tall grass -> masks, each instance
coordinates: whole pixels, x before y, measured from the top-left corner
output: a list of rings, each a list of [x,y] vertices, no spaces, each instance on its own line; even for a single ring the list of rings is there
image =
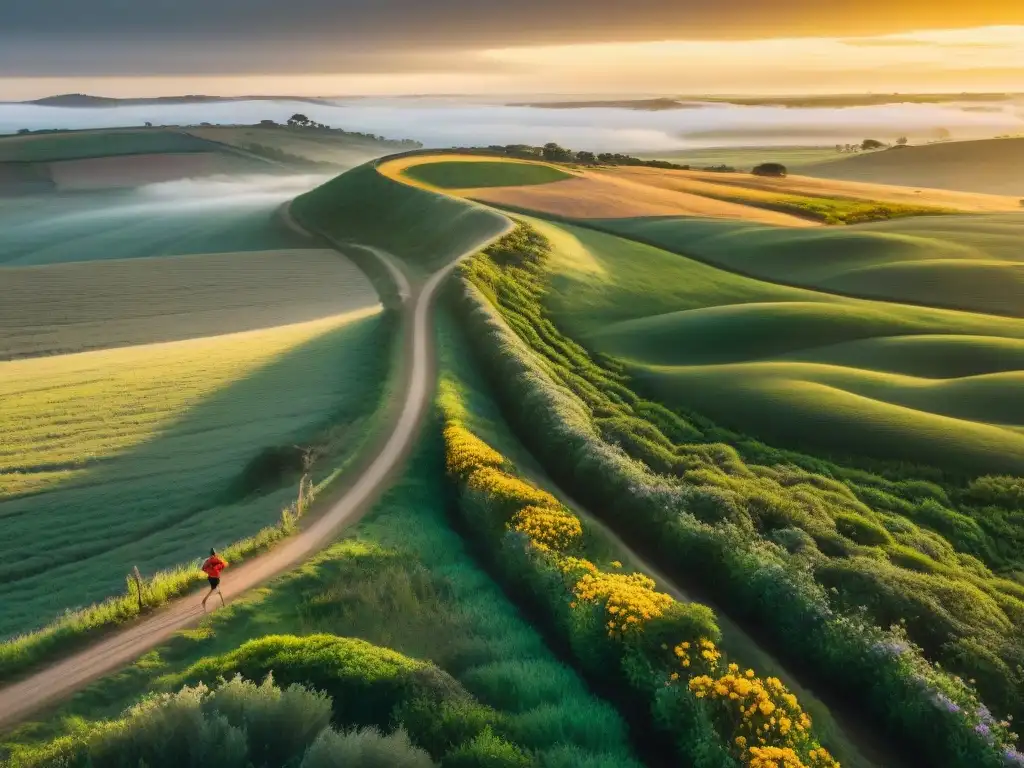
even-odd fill
[[[544,287],[545,243],[519,233],[464,268],[458,301],[461,316],[515,426],[546,465],[572,492],[601,512],[611,525],[658,557],[668,570],[705,585],[736,618],[756,623],[788,659],[814,670],[816,676],[867,708],[890,732],[936,763],[961,766],[999,766],[1012,736],[979,702],[968,684],[929,665],[901,631],[889,633],[871,621],[913,620],[938,606],[922,601],[894,605],[890,613],[865,614],[857,605],[879,608],[896,587],[885,586],[881,596],[868,591],[873,574],[881,585],[894,571],[869,549],[879,545],[871,536],[895,537],[906,533],[917,546],[937,546],[942,538],[913,526],[891,508],[875,513],[840,481],[793,467],[747,465],[731,445],[698,442],[714,425],[700,427],[635,395],[620,371],[595,364],[582,348],[562,336],[545,316],[538,299]],[[948,659],[976,670],[985,690],[1004,704],[1014,702],[1015,674],[1005,662],[995,662],[979,642],[962,642],[959,653]],[[1019,587],[993,578],[984,601],[1016,615]],[[944,610],[971,611],[969,593],[982,600],[977,579],[951,603],[954,592],[946,586]],[[920,579],[903,593],[911,601],[942,583]],[[860,567],[862,576],[824,575],[826,569]],[[932,500],[920,505],[935,511],[936,519],[954,514]],[[975,564],[960,571],[966,581],[979,572]],[[982,623],[980,642],[997,640]],[[911,627],[916,639],[923,642],[925,626]],[[980,564],[955,553],[955,562]]]

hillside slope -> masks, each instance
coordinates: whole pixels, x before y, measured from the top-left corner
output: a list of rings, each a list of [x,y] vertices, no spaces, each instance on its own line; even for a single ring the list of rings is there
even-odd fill
[[[803,170],[807,175],[825,178],[958,190],[1003,195],[1024,195],[1024,137],[943,143],[878,152],[810,166]]]

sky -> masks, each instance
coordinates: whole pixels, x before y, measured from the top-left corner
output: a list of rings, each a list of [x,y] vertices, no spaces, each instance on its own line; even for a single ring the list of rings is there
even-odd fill
[[[1024,2],[1009,0],[863,0],[828,4],[815,0],[363,0],[0,0],[0,99],[30,99],[58,93],[83,92],[109,96],[278,94],[335,96],[367,94],[453,93],[678,94],[1024,90]]]

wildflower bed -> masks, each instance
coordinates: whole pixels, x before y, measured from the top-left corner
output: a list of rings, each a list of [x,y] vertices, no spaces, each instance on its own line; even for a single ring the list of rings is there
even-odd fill
[[[442,380],[440,401],[443,414],[447,472],[459,490],[459,514],[508,586],[540,610],[586,672],[608,678],[632,700],[645,703],[648,723],[668,737],[680,758],[701,768],[737,766],[804,768],[838,768],[838,764],[815,737],[809,717],[779,679],[760,677],[727,661],[715,643],[719,633],[711,611],[702,605],[684,604],[657,590],[655,582],[644,574],[623,572],[621,563],[614,560],[601,567],[591,561],[587,534],[581,519],[549,493],[522,479],[508,460],[461,423],[455,386]]]
[[[727,445],[728,434],[711,424],[690,420],[637,396],[611,360],[598,361],[556,329],[542,308],[547,241],[523,225],[462,268],[456,299],[459,315],[514,427],[550,471],[624,536],[653,554],[672,573],[704,585],[729,607],[731,618],[754,622],[781,656],[797,663],[873,719],[894,743],[932,763],[973,768],[1021,764],[1009,718],[997,719],[979,702],[974,677],[1005,711],[1020,701],[1022,668],[1014,660],[1018,644],[1011,623],[987,623],[982,613],[995,603],[1009,615],[1024,617],[1019,585],[996,577],[961,547],[969,519],[941,505],[948,502],[939,486],[923,481],[891,482],[859,470],[838,468],[811,457],[778,451],[745,438]],[[922,546],[948,565],[935,568],[917,552]],[[959,671],[960,678],[927,661],[930,656]],[[949,530],[956,549],[935,532]],[[942,631],[958,639],[944,644]]]

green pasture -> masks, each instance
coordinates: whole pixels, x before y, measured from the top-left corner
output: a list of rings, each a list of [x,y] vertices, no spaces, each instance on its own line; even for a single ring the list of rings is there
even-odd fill
[[[77,261],[250,251],[308,247],[308,241],[289,230],[274,218],[275,209],[288,197],[288,192],[269,195],[251,194],[243,187],[229,188],[223,195],[211,197],[209,188],[191,189],[187,181],[179,192],[163,197],[130,192],[93,194],[65,197],[0,198],[0,267],[41,265]]]
[[[403,175],[419,182],[443,189],[462,189],[545,184],[573,178],[573,176],[555,167],[538,163],[528,163],[493,161],[438,161],[414,165],[403,170]]]
[[[340,241],[374,246],[388,251],[400,258],[415,270],[428,273],[446,264],[487,237],[499,234],[506,225],[504,217],[475,204],[404,184],[381,175],[372,162],[345,173],[295,200],[292,213],[310,229],[328,234]]]
[[[1024,234],[1024,213],[932,217],[872,223],[838,229],[788,229],[738,222],[679,217],[603,220],[599,227],[754,277],[860,296],[1005,315],[1024,317],[1024,254],[1019,246]]]
[[[435,429],[411,457],[408,470],[349,536],[264,588],[214,614],[197,629],[181,632],[133,665],[94,684],[42,720],[27,725],[0,740],[0,759],[4,750],[27,755],[41,743],[120,712],[149,691],[174,690],[198,660],[231,652],[248,639],[279,633],[306,635],[324,632],[360,638],[436,664],[454,677],[480,701],[497,709],[517,744],[533,752],[539,764],[556,768],[640,768],[628,742],[624,724],[614,709],[594,696],[571,669],[562,664],[531,625],[486,574],[448,523],[442,447]]]
[[[129,129],[72,131],[57,133],[6,136],[0,137],[0,162],[49,162],[122,155],[203,152],[217,151],[217,147],[202,139],[178,131],[155,128],[151,129]]]
[[[301,324],[221,336],[0,363],[0,519],[5,533],[0,549],[0,599],[4,603],[0,636],[39,627],[62,609],[86,605],[117,591],[134,564],[147,574],[198,557],[211,546],[224,546],[273,522],[293,497],[298,475],[294,467],[269,467],[253,460],[266,448],[317,443],[328,424],[343,446],[355,443],[378,399],[389,360],[384,327],[371,309]]]
[[[305,249],[293,250],[75,262],[29,267],[0,267],[6,294],[0,300],[0,360],[40,355],[66,354],[90,350],[212,336],[299,323],[377,306],[380,302],[371,284],[357,266],[334,251]]]

